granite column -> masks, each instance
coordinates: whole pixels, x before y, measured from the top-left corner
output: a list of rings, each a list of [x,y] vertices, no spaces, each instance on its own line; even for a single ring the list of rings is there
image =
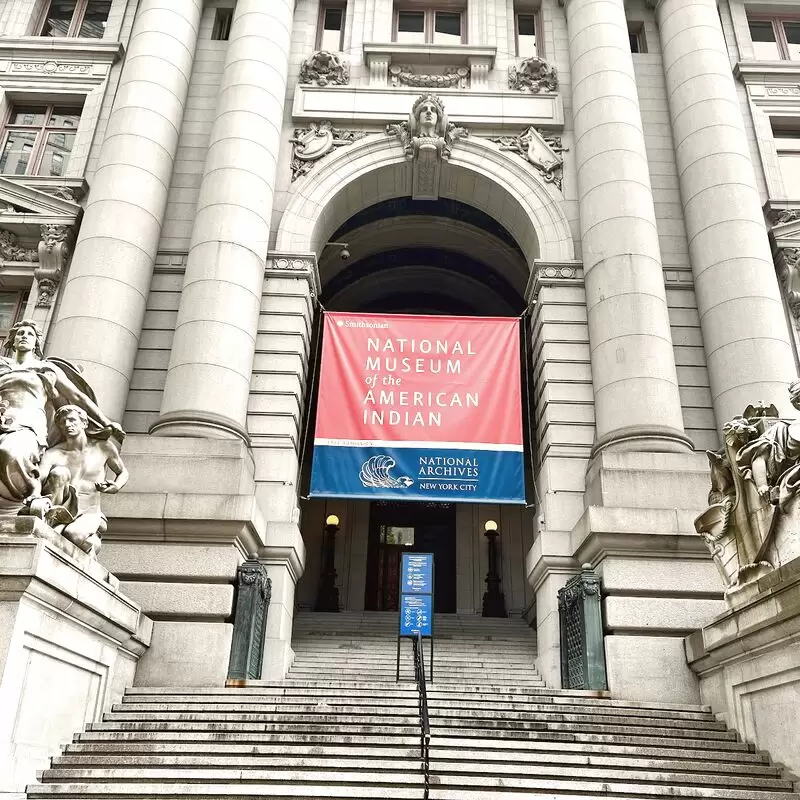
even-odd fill
[[[684,432],[649,170],[623,0],[565,0],[574,109],[575,146],[596,422],[595,454],[607,448],[652,451],[684,451],[692,446]]]
[[[96,392],[101,406],[113,420],[122,418],[140,337],[189,84],[202,8],[201,0],[141,0],[128,46],[127,54],[99,158],[68,277],[65,281],[57,319],[49,338],[48,354],[76,361],[86,369],[86,376]]]
[[[669,107],[697,300],[713,402],[718,428],[754,402],[774,403],[780,411],[795,416],[788,403],[787,384],[796,377],[791,347],[743,121],[744,107],[739,102],[715,0],[662,0],[657,6]]]

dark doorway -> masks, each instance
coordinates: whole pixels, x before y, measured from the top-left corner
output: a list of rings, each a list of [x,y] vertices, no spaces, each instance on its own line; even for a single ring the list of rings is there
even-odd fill
[[[405,552],[434,553],[435,583],[434,608],[435,613],[456,613],[456,513],[454,504],[381,502],[372,502],[370,508],[370,521],[365,600],[365,609],[376,611],[399,611],[399,585],[401,554]]]

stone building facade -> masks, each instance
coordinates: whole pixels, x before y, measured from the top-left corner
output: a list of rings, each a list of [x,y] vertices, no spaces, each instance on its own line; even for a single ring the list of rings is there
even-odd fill
[[[109,499],[102,563],[153,623],[152,639],[135,672],[138,685],[222,685],[228,674],[236,569],[252,553],[266,566],[272,583],[262,676],[281,679],[290,664],[293,614],[314,605],[326,516],[342,520],[336,566],[343,609],[388,608],[375,584],[381,525],[411,525],[368,502],[305,500],[320,309],[524,316],[528,371],[529,463],[534,490],[529,508],[461,504],[445,513],[451,593],[442,611],[479,613],[487,564],[483,522],[499,521],[503,586],[510,612],[530,619],[538,634],[540,671],[551,686],[560,683],[557,590],[588,561],[603,579],[609,689],[626,697],[697,703],[701,690],[685,659],[684,638],[726,609],[718,576],[692,520],[706,506],[709,449],[718,449],[723,424],[757,401],[791,415],[785,386],[797,377],[799,330],[800,149],[800,26],[793,2],[714,0],[332,0],[4,0],[0,5],[0,309],[4,328],[20,317],[36,319],[46,332],[46,354],[81,364],[105,411],[127,431],[124,453],[132,477],[125,491]],[[430,171],[407,152],[401,131],[418,96],[434,94],[458,134]]]

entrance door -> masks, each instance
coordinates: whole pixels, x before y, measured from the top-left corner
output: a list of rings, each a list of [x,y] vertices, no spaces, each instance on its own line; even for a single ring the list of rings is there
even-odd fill
[[[373,502],[370,508],[370,522],[365,603],[365,610],[399,611],[399,585],[401,554],[405,552],[434,553],[435,583],[434,608],[435,613],[454,613],[456,609],[456,514],[454,504]]]

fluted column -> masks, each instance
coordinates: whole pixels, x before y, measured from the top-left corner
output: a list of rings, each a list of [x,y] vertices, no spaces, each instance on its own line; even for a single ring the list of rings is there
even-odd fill
[[[663,0],[657,8],[670,113],[694,280],[716,420],[719,427],[753,402],[773,403],[790,417],[797,414],[789,407],[786,386],[795,376],[793,357],[742,116],[715,0]]]
[[[608,447],[627,450],[682,451],[692,446],[684,431],[646,151],[623,0],[566,0],[574,113],[575,149],[596,420],[595,452]]]
[[[49,336],[48,354],[74,360],[83,366],[102,406],[111,418],[122,419],[141,331],[189,83],[202,7],[202,0],[141,0],[128,47],[125,61],[68,276],[64,286],[58,316]]]
[[[240,437],[247,441],[246,416],[268,242],[285,95],[294,0],[237,0],[194,226],[160,417],[151,430],[156,434],[189,436]]]

